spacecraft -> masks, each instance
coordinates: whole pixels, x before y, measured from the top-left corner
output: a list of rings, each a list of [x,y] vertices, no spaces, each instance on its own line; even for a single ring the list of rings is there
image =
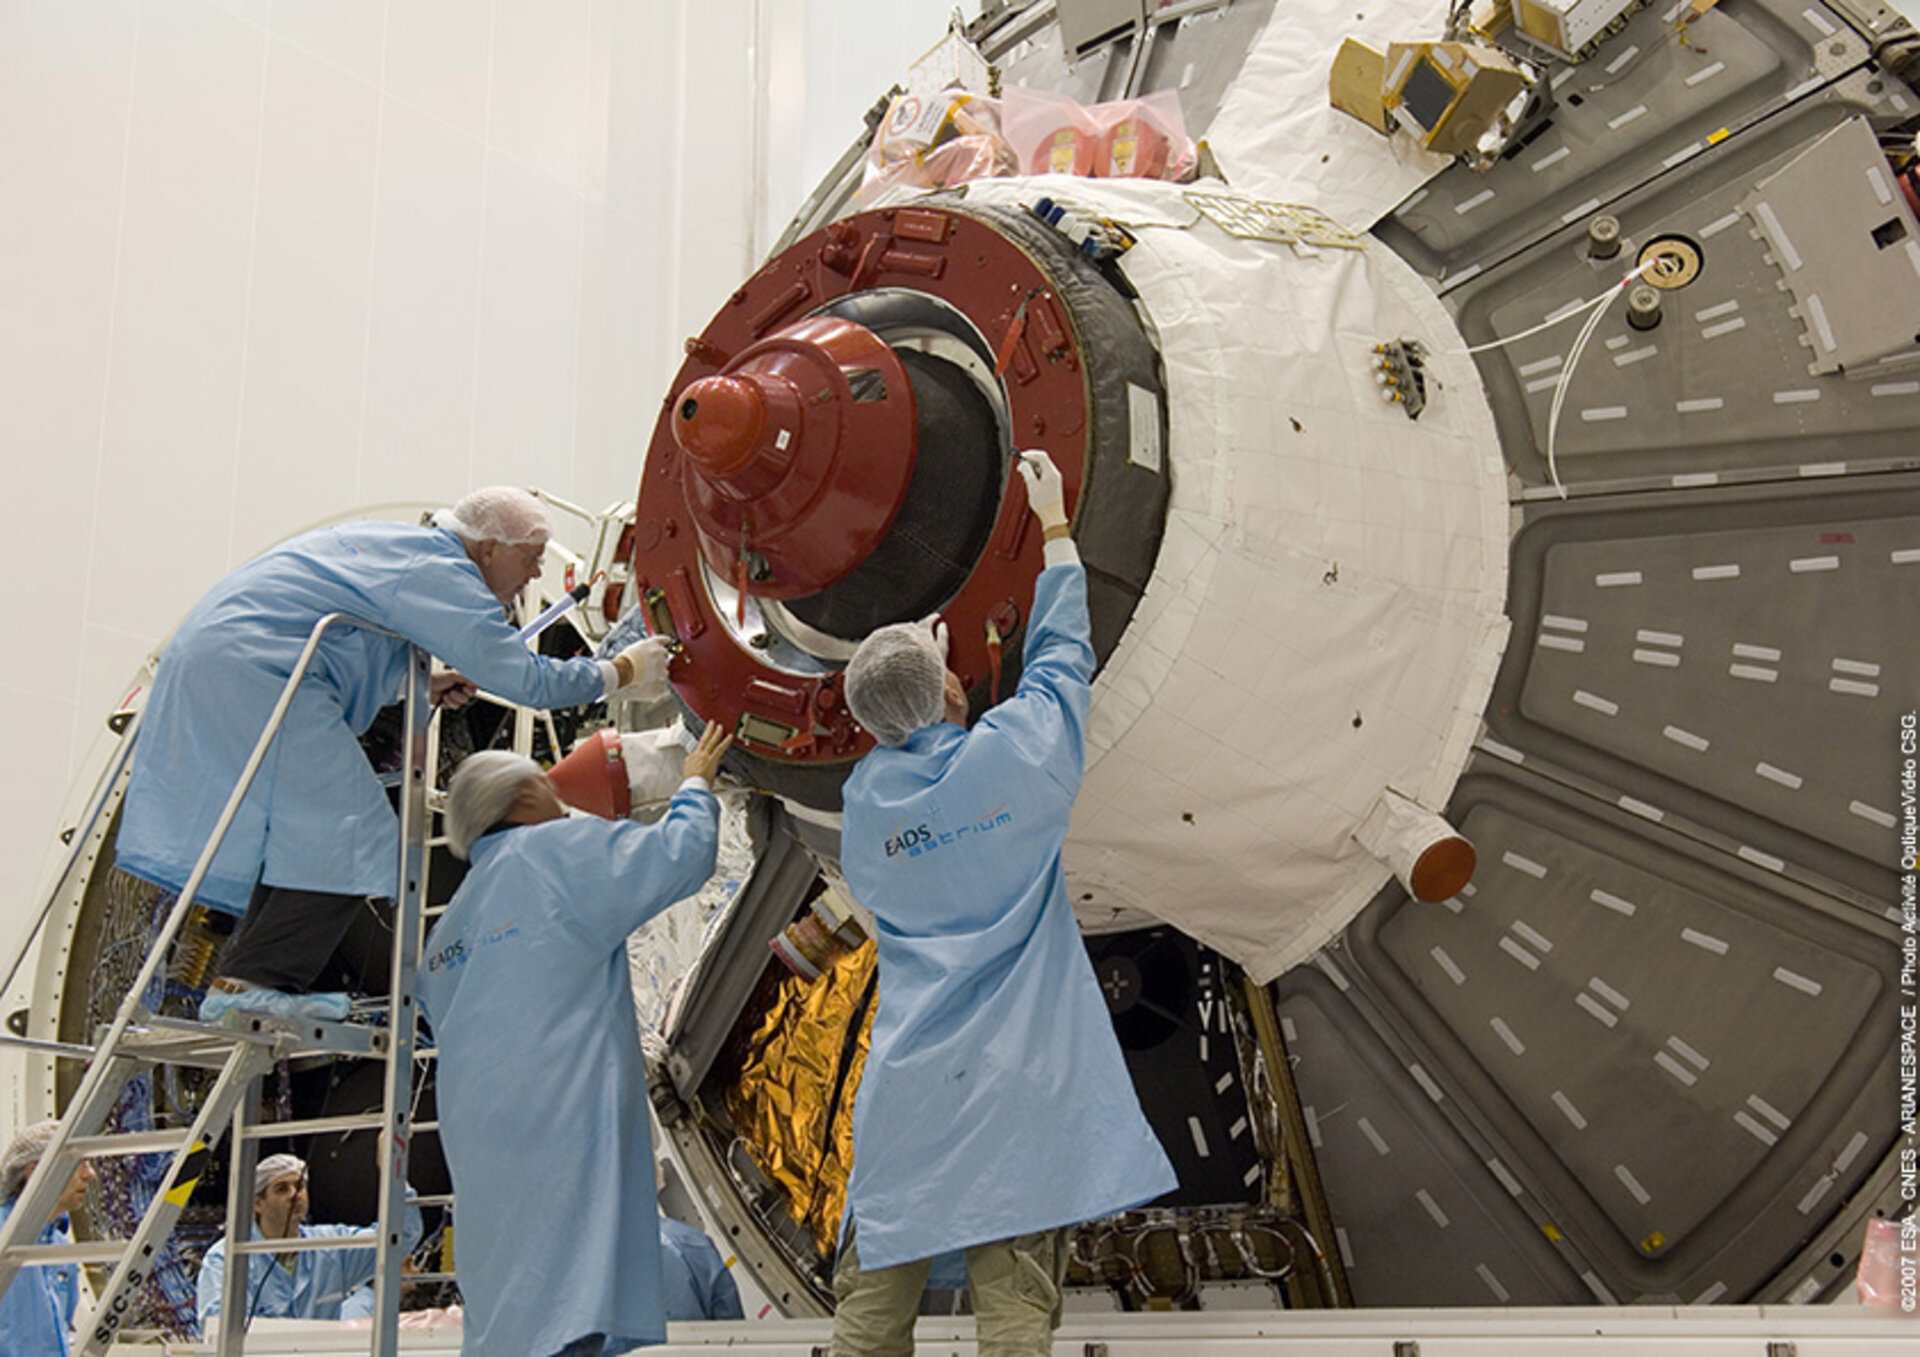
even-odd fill
[[[1866,0],[1535,0],[1478,7],[1221,0],[1151,6],[996,3],[937,50],[942,81],[1052,92],[1085,106],[1171,93],[1196,146],[1191,178],[1092,175],[1063,123],[1064,173],[862,188],[869,143],[900,105],[886,100],[762,266],[719,306],[663,398],[636,494],[580,570],[609,574],[581,645],[630,612],[673,642],[677,710],[736,731],[738,879],[659,1015],[653,1094],[678,1179],[779,1314],[823,1315],[875,974],[858,907],[836,874],[839,781],[871,743],[845,708],[840,670],[868,630],[941,611],[976,714],[1013,689],[1040,550],[1009,457],[1044,447],[1064,471],[1100,659],[1085,781],[1066,848],[1067,881],[1144,1106],[1180,1172],[1168,1199],[1074,1231],[1070,1306],[1087,1310],[1808,1302],[1849,1289],[1868,1223],[1903,1211],[1897,1012],[1914,994],[1911,789],[1920,581],[1920,208],[1914,168],[1920,41],[1898,14]],[[41,957],[42,993],[73,1040],[117,912],[108,815],[53,901],[76,931]],[[521,733],[558,758],[578,717]]]

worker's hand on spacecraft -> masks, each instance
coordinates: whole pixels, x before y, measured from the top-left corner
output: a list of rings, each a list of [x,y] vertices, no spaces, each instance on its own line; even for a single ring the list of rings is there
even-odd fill
[[[917,624],[926,633],[926,642],[939,656],[943,664],[948,660],[950,640],[947,626],[938,613],[933,613],[919,620]]]
[[[648,636],[621,651],[612,661],[616,674],[616,691],[623,691],[636,700],[646,702],[662,700],[669,694],[668,670],[671,654],[666,640],[658,636]]]
[[[429,694],[431,704],[454,710],[461,708],[477,694],[478,688],[474,682],[454,670],[441,670],[430,675]]]
[[[709,722],[696,745],[687,755],[683,764],[683,779],[701,778],[711,786],[723,756],[732,743],[732,734],[716,722]]]
[[[1068,523],[1064,506],[1064,489],[1061,474],[1047,453],[1039,450],[1025,450],[1017,454],[1017,469],[1026,486],[1030,507],[1045,528]]]

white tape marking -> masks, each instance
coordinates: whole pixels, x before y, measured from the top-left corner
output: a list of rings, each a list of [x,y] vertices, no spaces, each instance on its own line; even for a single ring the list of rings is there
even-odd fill
[[[1773,979],[1786,986],[1816,997],[1823,992],[1823,985],[1819,982],[1782,967],[1774,969]]]
[[[1637,629],[1635,638],[1640,644],[1673,647],[1677,648],[1683,646],[1685,639],[1683,634],[1646,629]]]
[[[1894,829],[1897,819],[1891,814],[1856,800],[1850,803],[1849,809],[1850,813],[1886,829]]]
[[[1803,478],[1811,478],[1841,476],[1848,473],[1848,462],[1835,462],[1804,464],[1798,468],[1798,474]]]
[[[1492,1174],[1511,1195],[1517,1197],[1521,1195],[1523,1190],[1522,1186],[1500,1159],[1489,1159],[1486,1165]]]
[[[1808,8],[1802,12],[1802,18],[1822,36],[1832,36],[1836,31],[1833,25],[1816,9]]]
[[[1419,1063],[1415,1063],[1408,1066],[1409,1073],[1429,1097],[1431,1101],[1440,1102],[1444,1100],[1444,1094],[1438,1085]]]
[[[1189,1128],[1195,1145],[1197,1155],[1202,1158],[1210,1157],[1210,1149],[1204,1131],[1198,1118],[1189,1116],[1188,1121]]]
[[[1588,216],[1601,207],[1601,199],[1593,198],[1582,203],[1568,212],[1562,214],[1561,220],[1563,224],[1570,224]]]
[[[1725,406],[1724,398],[1709,397],[1684,400],[1676,402],[1675,409],[1677,413],[1686,414],[1710,412],[1721,410]]]
[[[1360,1117],[1357,1123],[1358,1128],[1362,1134],[1371,1144],[1378,1155],[1384,1156],[1390,1153],[1390,1149],[1387,1143],[1366,1117]]]
[[[1718,565],[1695,567],[1691,572],[1693,580],[1702,581],[1739,578],[1741,571],[1739,564],[1722,564]]]
[[[1641,1206],[1650,1204],[1651,1196],[1625,1165],[1615,1165],[1614,1172],[1616,1177]]]
[[[1818,557],[1796,558],[1790,560],[1789,565],[1792,573],[1810,573],[1836,570],[1840,568],[1840,560],[1838,556],[1822,556]]]
[[[1697,1074],[1674,1059],[1663,1050],[1655,1054],[1654,1061],[1657,1065],[1685,1085],[1691,1086],[1697,1083]]]
[[[1511,926],[1514,933],[1543,953],[1551,952],[1554,945],[1549,939],[1523,921],[1517,919]]]
[[[1553,1102],[1576,1129],[1585,1130],[1589,1122],[1562,1091],[1556,1090],[1550,1095]]]
[[[1878,678],[1881,673],[1881,666],[1876,663],[1835,657],[1830,666],[1835,672],[1869,678]]]
[[[1496,1017],[1490,1020],[1490,1026],[1515,1055],[1525,1054],[1525,1046],[1503,1019]]]
[[[1608,121],[1608,128],[1616,131],[1646,115],[1649,111],[1646,105],[1638,105]]]
[[[1710,1060],[1677,1036],[1670,1036],[1666,1043],[1669,1048],[1702,1071],[1710,1067]]]
[[[1534,379],[1525,383],[1524,390],[1530,394],[1536,394],[1542,391],[1554,389],[1560,385],[1562,379],[1561,375],[1556,374]]]
[[[1605,70],[1610,75],[1614,75],[1639,55],[1641,50],[1637,44],[1629,47],[1613,60],[1606,65]]]
[[[1686,78],[1684,83],[1690,87],[1694,87],[1723,72],[1726,68],[1724,62],[1716,61],[1709,65],[1699,70]]]
[[[1834,352],[1837,347],[1836,339],[1819,294],[1810,292],[1806,297],[1805,306],[1808,317],[1812,323],[1822,347],[1828,353]]]
[[[1797,271],[1803,267],[1803,261],[1792,241],[1779,221],[1770,203],[1763,200],[1752,209],[1761,222],[1768,238],[1777,252],[1781,262],[1788,270]]]
[[[1650,804],[1632,797],[1622,795],[1617,803],[1623,810],[1655,823],[1662,823],[1664,819],[1664,811]]]
[[[1618,1021],[1617,1016],[1585,993],[1575,994],[1574,1002],[1606,1026],[1610,1028],[1616,1025]]]
[[[1511,1301],[1511,1294],[1483,1262],[1476,1265],[1476,1272],[1500,1305]]]
[[[1729,674],[1734,677],[1745,680],[1758,682],[1773,683],[1778,680],[1778,671],[1754,665],[1734,664],[1729,667]]]
[[[1541,625],[1548,628],[1585,634],[1590,629],[1587,620],[1552,614],[1542,614]]]
[[[1659,650],[1635,649],[1632,653],[1632,659],[1638,663],[1660,667],[1677,667],[1681,662],[1681,657],[1673,652]]]
[[[1703,328],[1701,335],[1703,339],[1715,339],[1738,331],[1746,328],[1746,321],[1744,317],[1736,316],[1728,320]]]
[[[1585,642],[1577,638],[1547,633],[1542,633],[1537,639],[1538,647],[1576,653],[1584,652]]]
[[[1746,1100],[1749,1107],[1771,1122],[1780,1130],[1784,1131],[1791,1126],[1791,1120],[1768,1102],[1757,1095],[1750,1095]]]
[[[1540,959],[1532,954],[1508,937],[1502,937],[1498,944],[1501,949],[1531,970],[1537,970],[1541,964]]]
[[[1430,955],[1441,968],[1456,985],[1464,985],[1466,978],[1464,973],[1445,950],[1435,945],[1430,951]]]
[[[1710,747],[1710,741],[1706,738],[1672,725],[1663,727],[1663,736],[1673,742],[1698,752],[1706,752]]]
[[[1603,890],[1596,889],[1590,892],[1590,899],[1595,903],[1624,916],[1631,917],[1637,912],[1637,905],[1623,898]]]
[[[1518,375],[1525,377],[1535,376],[1541,373],[1555,370],[1563,366],[1564,360],[1563,356],[1557,355],[1533,362],[1522,366],[1516,369]]]
[[[1742,845],[1737,849],[1737,857],[1770,871],[1778,873],[1784,871],[1785,863],[1783,859],[1750,846]]]
[[[1691,473],[1671,476],[1671,484],[1676,488],[1691,488],[1717,485],[1720,479],[1717,473]]]
[[[1605,572],[1596,575],[1594,581],[1596,587],[1605,588],[1639,586],[1643,581],[1642,571]]]
[[[1639,363],[1657,356],[1659,351],[1657,347],[1650,345],[1615,356],[1613,360],[1616,366],[1622,368]]]
[[[1920,381],[1902,381],[1877,384],[1870,387],[1870,394],[1875,397],[1890,397],[1920,394]]]
[[[1623,1012],[1630,1008],[1630,1001],[1621,993],[1596,976],[1589,979],[1589,988]]]
[[[1416,1198],[1425,1209],[1438,1227],[1444,1229],[1450,1224],[1449,1219],[1428,1192],[1423,1188],[1416,1192]]]
[[[1856,1132],[1834,1161],[1834,1167],[1838,1170],[1844,1172],[1851,1166],[1868,1142],[1865,1132]]]
[[[1456,204],[1454,210],[1457,215],[1465,215],[1495,198],[1494,190],[1487,189]]]
[[[1777,1144],[1778,1136],[1772,1129],[1762,1124],[1749,1113],[1744,1110],[1738,1110],[1734,1115],[1734,1121],[1764,1144],[1770,1146]]]
[[[1684,941],[1718,955],[1726,955],[1731,947],[1726,941],[1693,929],[1683,929],[1681,936]]]
[[[1703,239],[1710,238],[1739,224],[1741,220],[1741,214],[1737,211],[1728,214],[1709,223],[1700,229],[1698,233]]]
[[[1570,147],[1564,146],[1543,156],[1531,165],[1532,172],[1538,173],[1570,157],[1572,153]]]
[[[1829,679],[1828,687],[1833,693],[1870,698],[1878,697],[1880,690],[1879,685],[1870,683],[1838,678]]]
[[[1791,389],[1772,392],[1772,402],[1776,405],[1786,405],[1812,403],[1820,400],[1821,392],[1817,389]]]
[[[1776,648],[1743,643],[1737,643],[1732,646],[1732,654],[1739,658],[1758,660],[1773,663],[1780,662],[1783,653]]]
[[[1738,311],[1741,303],[1736,299],[1721,303],[1694,312],[1694,319],[1703,324],[1719,318],[1724,315],[1732,314]]]
[[[1547,866],[1513,852],[1508,851],[1503,853],[1502,860],[1505,865],[1538,879],[1544,879],[1548,873]]]
[[[1754,771],[1759,776],[1791,790],[1800,790],[1805,779],[1798,775],[1765,762],[1757,764]]]

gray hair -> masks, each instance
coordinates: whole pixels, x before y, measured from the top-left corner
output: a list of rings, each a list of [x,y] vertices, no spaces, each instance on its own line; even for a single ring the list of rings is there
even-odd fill
[[[926,629],[918,623],[900,623],[883,627],[870,634],[857,648],[846,669],[845,690],[847,705],[857,721],[885,746],[896,747],[905,743],[915,731],[940,722],[945,712],[945,665],[928,641]]]
[[[510,546],[544,544],[551,535],[551,524],[544,505],[526,489],[509,486],[489,486],[471,492],[450,509],[439,510],[433,517],[436,525],[454,532],[470,545],[491,540]]]
[[[466,860],[475,841],[506,818],[525,785],[546,775],[537,763],[522,756],[503,751],[481,751],[468,756],[456,770],[450,782],[445,818],[448,847],[458,859]]]

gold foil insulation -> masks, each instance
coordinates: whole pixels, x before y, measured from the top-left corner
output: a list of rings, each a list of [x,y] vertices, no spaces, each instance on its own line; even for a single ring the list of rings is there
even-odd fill
[[[790,974],[780,978],[773,1001],[750,1038],[739,1079],[727,1093],[726,1103],[737,1133],[758,1169],[783,1193],[794,1219],[810,1233],[824,1258],[834,1250],[853,1158],[852,1111],[869,1044],[874,1003],[862,1004],[875,975],[876,948],[870,940],[832,963],[820,978],[809,981]],[[857,1011],[861,1014],[858,1032],[849,1034]]]

